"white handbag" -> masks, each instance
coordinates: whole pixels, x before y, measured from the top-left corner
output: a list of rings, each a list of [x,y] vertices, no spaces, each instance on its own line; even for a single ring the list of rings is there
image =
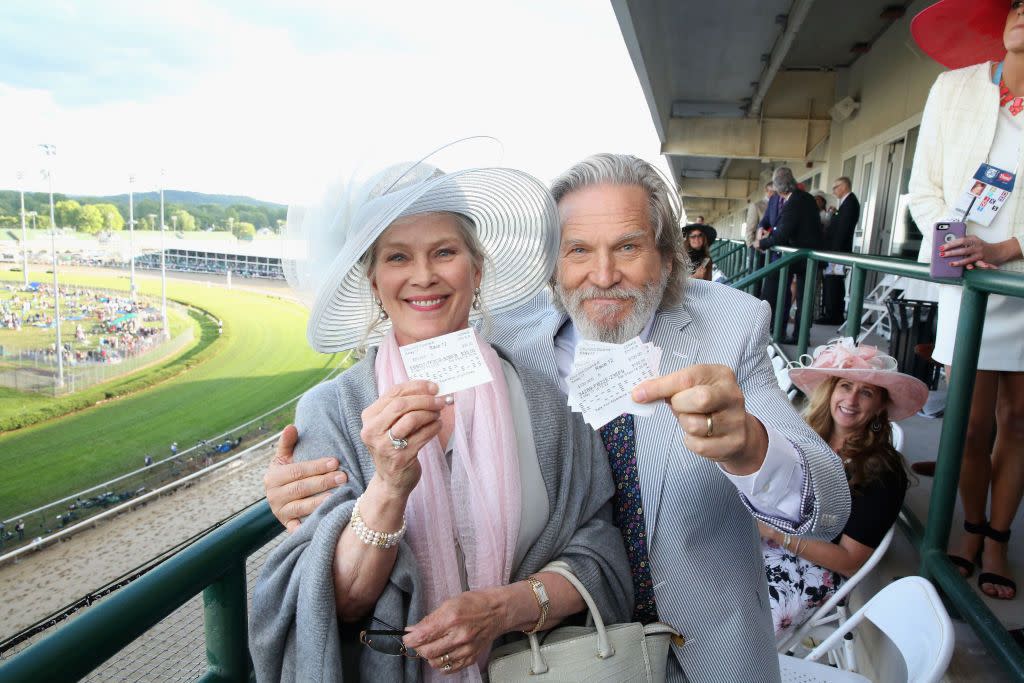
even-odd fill
[[[593,627],[566,626],[546,631],[542,645],[536,634],[529,634],[527,642],[522,640],[501,646],[493,651],[488,666],[490,683],[566,683],[584,681],[595,683],[605,681],[618,683],[633,682],[661,683],[665,681],[667,659],[672,638],[681,646],[683,638],[669,625],[659,622],[646,625],[635,622],[606,626],[591,595],[563,561],[555,561],[544,567],[540,572],[555,572],[566,578],[577,590],[586,603]]]

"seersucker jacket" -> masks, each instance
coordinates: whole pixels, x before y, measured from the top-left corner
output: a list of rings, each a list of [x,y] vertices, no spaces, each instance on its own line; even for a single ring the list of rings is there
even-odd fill
[[[656,313],[649,340],[663,349],[661,373],[667,374],[692,364],[720,363],[734,369],[749,412],[787,436],[801,455],[804,474],[802,517],[796,524],[763,516],[753,510],[716,464],[687,450],[676,417],[663,403],[650,418],[636,418],[638,467],[659,618],[675,627],[687,640],[682,647],[674,647],[669,664],[670,680],[699,682],[740,681],[779,681],[780,675],[758,532],[751,513],[786,531],[830,540],[841,532],[849,515],[850,495],[841,460],[796,413],[778,385],[766,351],[770,310],[766,303],[719,283],[689,281],[682,305]],[[553,339],[568,317],[552,308],[544,292],[524,307],[498,317],[488,335],[492,343],[519,364],[539,370],[557,381]]]
[[[946,220],[959,220],[959,214],[953,208],[981,164],[987,161],[995,135],[999,112],[999,89],[991,80],[991,62],[940,73],[930,91],[923,114],[909,185],[909,208],[922,234],[922,241],[918,262],[931,261],[933,227],[936,222]],[[1014,237],[1024,249],[1024,183],[1019,175],[1024,166],[1024,144],[1019,153],[1015,189],[1001,210],[1010,212],[1012,226],[1017,226],[1012,234],[994,235],[987,229],[971,222],[967,223],[967,234],[979,234],[988,241],[998,241]],[[1024,272],[1024,258],[1000,265],[1000,270]]]

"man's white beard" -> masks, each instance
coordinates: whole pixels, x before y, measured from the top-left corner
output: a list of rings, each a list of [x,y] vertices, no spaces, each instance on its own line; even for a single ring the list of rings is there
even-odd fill
[[[609,343],[624,343],[640,334],[660,304],[669,278],[670,268],[662,268],[660,279],[648,283],[638,290],[616,287],[606,289],[592,286],[584,286],[568,292],[557,282],[554,288],[556,306],[568,314],[581,337],[585,339]],[[628,300],[634,302],[630,312],[620,322],[614,323],[609,320],[618,312],[619,307],[609,307],[608,314],[603,316],[598,311],[593,314],[597,319],[592,319],[584,309],[584,302],[593,298]]]

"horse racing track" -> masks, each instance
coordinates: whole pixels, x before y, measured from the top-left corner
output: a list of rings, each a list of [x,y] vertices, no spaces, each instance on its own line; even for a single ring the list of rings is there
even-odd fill
[[[35,425],[0,433],[0,520],[7,521],[7,534],[13,532],[17,515],[145,466],[146,458],[159,462],[172,454],[171,447],[184,450],[228,431],[289,401],[326,377],[340,358],[314,353],[305,341],[306,310],[293,301],[259,292],[212,286],[208,283],[171,279],[168,283],[168,297],[184,305],[199,307],[213,317],[195,320],[201,330],[195,345],[172,358],[113,382],[119,385],[133,382],[145,386],[138,376],[156,373],[157,383],[121,397],[105,384],[95,388],[117,398]],[[61,284],[127,291],[127,280],[124,276],[83,273],[70,270],[61,272]],[[0,415],[64,400],[50,396],[5,390],[0,396]],[[159,298],[160,281],[153,276],[138,276],[142,295]],[[88,505],[104,505],[104,490],[88,497]],[[194,451],[200,458],[218,444],[209,444]],[[0,280],[17,280],[19,273],[0,273]],[[56,519],[44,522],[56,528],[66,520]],[[112,491],[113,496],[131,495],[131,491]],[[44,280],[44,273],[31,273],[35,280]],[[291,417],[275,413],[280,423]]]

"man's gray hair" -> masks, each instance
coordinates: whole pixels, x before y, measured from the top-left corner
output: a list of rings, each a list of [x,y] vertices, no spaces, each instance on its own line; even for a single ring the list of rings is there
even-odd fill
[[[569,194],[590,186],[603,184],[640,186],[647,193],[651,226],[659,252],[669,260],[671,270],[659,308],[675,306],[681,302],[686,281],[690,268],[689,260],[679,227],[679,216],[671,198],[674,190],[668,186],[660,173],[649,163],[632,155],[601,153],[590,156],[574,165],[555,179],[550,188],[556,204]]]
[[[795,190],[797,183],[790,168],[785,166],[780,166],[773,172],[773,181],[776,191],[782,194],[789,194]]]

